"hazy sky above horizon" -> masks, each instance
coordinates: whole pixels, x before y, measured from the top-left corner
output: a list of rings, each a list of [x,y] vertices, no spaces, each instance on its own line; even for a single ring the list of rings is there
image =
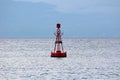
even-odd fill
[[[88,38],[90,37],[94,38],[99,37],[97,38],[106,37],[120,38],[120,0],[0,0],[0,38],[7,38],[11,37],[22,38],[31,38],[50,37],[54,37],[53,33],[56,31],[56,23],[61,23],[62,27],[62,31],[64,32],[64,37],[84,37]]]

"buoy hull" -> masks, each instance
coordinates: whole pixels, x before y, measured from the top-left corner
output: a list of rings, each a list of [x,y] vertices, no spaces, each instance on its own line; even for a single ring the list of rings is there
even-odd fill
[[[55,52],[51,52],[51,57],[67,57],[67,56],[66,52],[57,51]]]

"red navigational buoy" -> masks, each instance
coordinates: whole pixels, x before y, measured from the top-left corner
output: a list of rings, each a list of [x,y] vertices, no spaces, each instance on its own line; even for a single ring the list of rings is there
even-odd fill
[[[61,34],[60,26],[61,28],[61,24],[57,24],[56,28],[57,26],[57,32],[55,33],[56,39],[55,43],[54,52],[51,52],[51,57],[67,57],[67,53],[65,52],[64,51],[63,45],[61,37],[63,34],[62,32]]]

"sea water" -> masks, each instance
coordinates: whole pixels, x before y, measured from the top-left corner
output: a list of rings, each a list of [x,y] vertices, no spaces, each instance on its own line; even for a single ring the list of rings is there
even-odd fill
[[[54,39],[0,39],[0,80],[120,80],[120,39],[63,39],[63,43],[64,49],[67,53],[68,56],[65,58],[51,58],[50,55],[54,48]]]

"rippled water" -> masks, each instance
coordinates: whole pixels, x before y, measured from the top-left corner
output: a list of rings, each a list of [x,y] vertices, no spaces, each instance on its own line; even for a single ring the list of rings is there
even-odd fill
[[[65,52],[66,50],[68,54],[67,58],[52,58],[51,59],[50,54],[53,49],[54,45],[54,39],[0,39],[0,80],[120,80],[120,39],[65,39],[63,40],[64,44]]]

